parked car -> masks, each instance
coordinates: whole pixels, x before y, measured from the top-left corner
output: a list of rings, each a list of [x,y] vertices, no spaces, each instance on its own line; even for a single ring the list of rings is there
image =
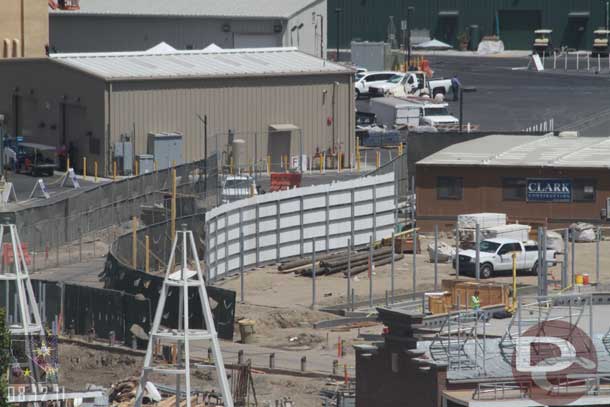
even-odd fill
[[[418,96],[422,95],[424,90],[430,95],[434,97],[440,94],[444,96],[450,92],[451,88],[451,80],[441,78],[428,80],[426,74],[420,71],[399,74],[382,84],[371,85],[369,91],[370,95],[383,96],[396,96],[400,97],[413,96]]]
[[[394,72],[388,71],[386,72],[368,72],[356,74],[355,89],[356,99],[369,94],[369,87],[378,85],[387,81],[399,72]]]
[[[227,203],[257,195],[258,193],[254,178],[246,175],[236,175],[232,176],[227,176],[223,182],[222,193],[222,204]]]
[[[480,278],[488,278],[493,277],[494,273],[498,271],[510,271],[513,267],[513,262],[512,253],[516,253],[517,270],[523,272],[523,271],[530,272],[537,274],[539,269],[538,248],[537,243],[532,241],[522,242],[512,239],[488,239],[480,242],[480,256],[479,254],[480,274]],[[459,267],[460,273],[472,273],[475,271],[476,259],[476,250],[465,250],[459,252]],[[546,256],[547,260],[553,260],[556,255],[556,251],[548,248]],[[454,258],[453,263],[453,268],[456,269],[456,261]]]

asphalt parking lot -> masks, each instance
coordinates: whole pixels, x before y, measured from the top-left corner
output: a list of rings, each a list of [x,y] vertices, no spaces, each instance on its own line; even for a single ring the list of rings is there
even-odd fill
[[[537,72],[521,69],[527,67],[529,58],[502,57],[450,56],[434,55],[427,57],[430,61],[435,77],[450,77],[457,75],[463,86],[475,87],[477,92],[464,95],[464,121],[479,125],[481,131],[513,132],[522,130],[550,119],[554,119],[556,129],[580,130],[582,136],[608,136],[608,126],[610,122],[610,77],[607,67],[609,61],[605,61],[606,70],[596,74],[593,67],[588,73],[585,69],[584,61],[580,72],[575,71],[575,59],[572,55],[569,60],[570,69],[566,72],[559,63],[557,70],[552,70],[552,61],[546,60],[547,71]],[[452,101],[449,94],[450,113],[459,118],[459,104]],[[589,117],[595,120],[583,122],[583,118]],[[357,104],[368,103],[365,99]]]
[[[555,128],[571,129],[571,125],[588,116],[596,116],[601,112],[600,118],[592,123],[574,126],[585,136],[608,136],[607,128],[610,117],[608,106],[610,102],[610,76],[607,72],[596,75],[592,72],[566,72],[561,69],[539,72],[513,69],[527,66],[528,58],[466,57],[453,57],[431,56],[430,60],[436,76],[451,77],[456,74],[464,86],[474,86],[478,91],[466,95],[464,101],[464,121],[479,124],[482,131],[519,131],[553,118],[555,122]],[[450,109],[457,117],[459,113],[458,103],[450,102]],[[547,60],[547,69],[553,66]],[[570,66],[575,65],[574,61],[570,60]]]

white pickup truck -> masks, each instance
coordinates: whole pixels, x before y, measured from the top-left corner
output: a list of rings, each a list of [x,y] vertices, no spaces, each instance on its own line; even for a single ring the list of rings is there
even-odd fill
[[[429,95],[434,97],[440,94],[444,96],[450,92],[451,88],[451,79],[434,79],[428,80],[424,72],[417,71],[417,72],[400,73],[391,78],[386,82],[369,86],[368,91],[371,97],[392,96],[402,97],[411,96],[421,96],[424,89],[427,89]]]
[[[481,278],[489,278],[493,276],[495,271],[507,271],[512,270],[513,264],[512,252],[517,253],[516,259],[518,271],[525,271],[537,274],[539,266],[538,255],[538,247],[537,243],[532,241],[522,242],[511,239],[488,239],[480,242],[480,253],[479,257]],[[473,273],[475,270],[476,258],[476,250],[465,250],[459,252],[459,269],[460,273]],[[552,261],[555,257],[556,251],[547,249],[546,259]],[[454,258],[453,264],[454,270],[456,267],[456,262]]]

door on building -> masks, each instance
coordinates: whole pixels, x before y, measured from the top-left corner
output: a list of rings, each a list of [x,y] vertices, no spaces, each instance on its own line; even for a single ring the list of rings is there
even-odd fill
[[[13,95],[14,134],[15,137],[23,137],[24,140],[28,142],[44,142],[37,137],[38,120],[37,122],[37,100],[33,97],[28,95],[24,96],[20,95]]]
[[[238,33],[234,33],[234,48],[255,48],[276,47],[281,46],[280,36],[276,34],[256,34]]]
[[[436,39],[451,45],[457,48],[458,42],[459,15],[457,11],[441,11],[438,16],[438,19],[436,33]]]
[[[60,108],[62,128],[61,126],[60,149],[66,151],[69,156],[72,168],[79,172],[82,171],[82,157],[88,155],[92,158],[89,153],[90,145],[90,139],[91,135],[87,133],[86,124],[86,110],[85,106],[63,103]],[[60,156],[60,165],[63,160]]]
[[[586,43],[585,45],[586,38],[586,34],[588,30],[588,12],[582,13],[570,13],[568,16],[568,23],[565,29],[561,45],[573,49],[579,50],[588,48]]]
[[[291,124],[275,124],[269,126],[268,147],[268,155],[271,160],[271,171],[276,172],[283,170],[283,166],[287,157],[289,163],[291,156],[291,148],[293,133],[299,128]]]
[[[533,48],[534,31],[541,28],[541,10],[499,10],[499,17],[500,38],[504,43],[506,49],[513,50],[529,50]]]

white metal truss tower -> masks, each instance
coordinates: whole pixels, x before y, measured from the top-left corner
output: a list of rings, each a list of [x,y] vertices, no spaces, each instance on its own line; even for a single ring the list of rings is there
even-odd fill
[[[41,373],[34,361],[32,345],[32,338],[37,336],[44,337],[45,332],[29,275],[26,257],[15,224],[1,224],[0,229],[0,245],[3,257],[0,261],[0,281],[3,281],[4,289],[6,325],[13,339],[23,337],[27,362],[19,362],[19,368],[29,371],[31,390],[35,392],[39,391],[38,386]],[[15,296],[14,307],[11,311],[10,298],[13,292]]]
[[[35,297],[30,278],[25,254],[15,224],[4,224],[0,226],[0,241],[3,256],[8,257],[0,261],[0,280],[5,281],[4,286],[5,284],[6,316],[8,320],[10,313],[10,304],[9,293],[14,290],[16,297],[15,305],[16,309],[13,310],[14,319],[7,324],[9,330],[12,335],[21,335],[25,336],[38,335],[45,335],[38,306]]]
[[[185,386],[186,407],[191,407],[191,352],[190,343],[194,341],[209,341],[215,366],[209,367],[216,370],[218,383],[225,407],[234,407],[232,396],[215,327],[193,234],[192,232],[184,229],[177,232],[172,245],[172,249],[151,330],[142,373],[136,396],[136,407],[141,407],[143,399],[144,390],[149,388],[148,383],[148,377],[152,373],[176,376],[176,406],[180,406],[181,386],[181,377],[184,376]],[[160,326],[169,290],[175,286],[179,292],[178,329],[167,329]],[[191,287],[198,290],[206,329],[190,329],[189,324],[189,297],[188,292]],[[157,342],[175,344],[177,349],[176,365],[159,364],[155,365],[153,358],[153,350]],[[181,252],[177,251],[178,242],[181,242]],[[193,268],[189,269],[189,257]]]

